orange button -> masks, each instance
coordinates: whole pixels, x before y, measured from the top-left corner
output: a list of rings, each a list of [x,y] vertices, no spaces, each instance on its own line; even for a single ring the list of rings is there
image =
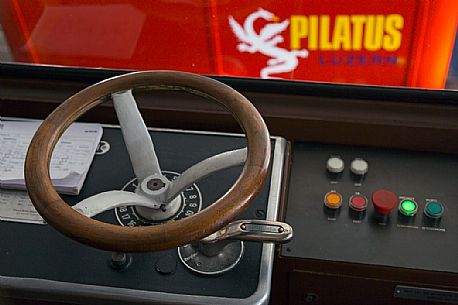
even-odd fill
[[[333,209],[339,209],[342,203],[342,195],[335,191],[331,191],[327,193],[324,198],[324,203],[326,207]]]

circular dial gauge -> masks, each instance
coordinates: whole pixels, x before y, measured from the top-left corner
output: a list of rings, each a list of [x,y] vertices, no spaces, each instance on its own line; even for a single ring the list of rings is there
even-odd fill
[[[195,183],[187,188],[180,194],[181,198],[181,205],[177,212],[171,217],[167,219],[159,221],[148,220],[141,216],[137,212],[135,206],[123,206],[115,209],[115,214],[118,221],[122,226],[147,226],[180,219],[190,216],[200,211],[202,206],[202,197],[199,189]],[[137,186],[137,179],[135,178],[127,183],[122,189],[124,191],[134,192]],[[162,171],[164,176],[171,181],[180,175],[178,173],[169,171]]]

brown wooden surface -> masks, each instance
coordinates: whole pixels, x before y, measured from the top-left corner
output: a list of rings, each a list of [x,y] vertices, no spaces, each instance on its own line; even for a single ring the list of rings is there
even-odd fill
[[[403,304],[416,305],[435,304],[440,305],[445,303],[439,302],[432,302],[398,299],[393,297],[395,285],[401,285],[458,291],[458,275],[454,273],[426,271],[422,270],[381,266],[298,258],[288,257],[281,257],[279,248],[277,248],[272,283],[272,293],[270,304],[275,305],[284,304],[339,305],[383,305],[388,304],[399,305]],[[309,302],[305,301],[307,294],[316,294],[318,298]]]
[[[252,102],[264,118],[271,134],[285,137],[289,140],[294,140],[407,149],[414,150],[456,153],[458,149],[458,109],[456,105],[438,103],[432,98],[430,102],[417,103],[393,99],[389,101],[365,99],[302,95],[243,91],[242,93]],[[230,132],[241,132],[240,128],[227,111],[204,101],[202,97],[176,92],[151,91],[135,97],[147,126],[199,130],[208,130]],[[42,119],[67,98],[91,83],[85,82],[33,79],[0,78],[0,113],[4,116],[23,116]],[[82,117],[82,121],[94,121],[104,123],[118,124],[112,105],[106,103],[94,109]]]
[[[157,71],[153,72],[138,72],[116,77],[89,87],[72,96],[49,115],[37,131],[29,147],[25,165],[25,179],[29,195],[36,209],[49,224],[69,237],[91,246],[105,250],[129,252],[154,251],[177,247],[205,237],[222,228],[245,210],[263,185],[267,175],[270,159],[270,136],[262,118],[249,101],[235,90],[217,81],[201,76],[180,72]],[[49,164],[54,147],[62,134],[69,125],[84,113],[102,102],[105,97],[111,93],[128,90],[132,88],[144,88],[160,90],[183,90],[221,104],[230,111],[246,133],[248,150],[247,159],[240,176],[231,189],[212,205],[197,214],[178,221],[145,227],[125,227],[104,223],[84,216],[74,210],[62,200],[53,187],[49,174]]]

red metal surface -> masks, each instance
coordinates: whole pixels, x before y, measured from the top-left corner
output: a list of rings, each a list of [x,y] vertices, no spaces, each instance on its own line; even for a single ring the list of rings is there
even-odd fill
[[[23,62],[76,66],[137,69],[174,69],[206,74],[279,78],[344,83],[351,83],[396,86],[414,86],[430,88],[443,88],[453,47],[458,13],[458,1],[452,0],[388,0],[368,1],[364,0],[278,1],[273,0],[183,1],[179,2],[128,0],[91,1],[87,0],[0,0],[0,18],[15,60]]]
[[[197,3],[187,2],[172,3],[157,1],[95,1],[73,0],[10,0],[0,2],[0,17],[14,57],[17,61],[59,65],[135,69],[167,69],[182,70],[200,73],[207,73],[214,70],[215,63],[212,54],[212,46],[209,40],[207,23],[209,18],[207,7]]]

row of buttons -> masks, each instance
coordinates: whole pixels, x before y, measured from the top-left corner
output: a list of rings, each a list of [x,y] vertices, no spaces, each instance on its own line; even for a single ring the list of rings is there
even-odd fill
[[[398,204],[398,210],[400,214],[407,217],[411,217],[415,216],[418,210],[418,204],[414,199],[401,197],[400,200],[392,191],[381,189],[374,192],[371,197],[372,203],[376,212],[382,216],[388,216],[396,205]],[[427,200],[424,209],[424,215],[432,219],[439,219],[443,216],[444,209],[443,205],[439,202],[435,200]],[[365,211],[367,207],[368,201],[366,197],[360,193],[356,193],[349,198],[349,205],[350,209],[357,213],[361,213]],[[331,210],[336,210],[340,208],[343,202],[341,194],[335,191],[329,191],[324,198],[324,205]]]
[[[338,156],[332,156],[327,160],[326,167],[328,172],[332,174],[340,174],[344,171],[345,165],[344,161]],[[356,158],[351,162],[350,167],[350,172],[355,175],[359,176],[363,176],[368,173],[369,167],[367,161],[361,158]]]

